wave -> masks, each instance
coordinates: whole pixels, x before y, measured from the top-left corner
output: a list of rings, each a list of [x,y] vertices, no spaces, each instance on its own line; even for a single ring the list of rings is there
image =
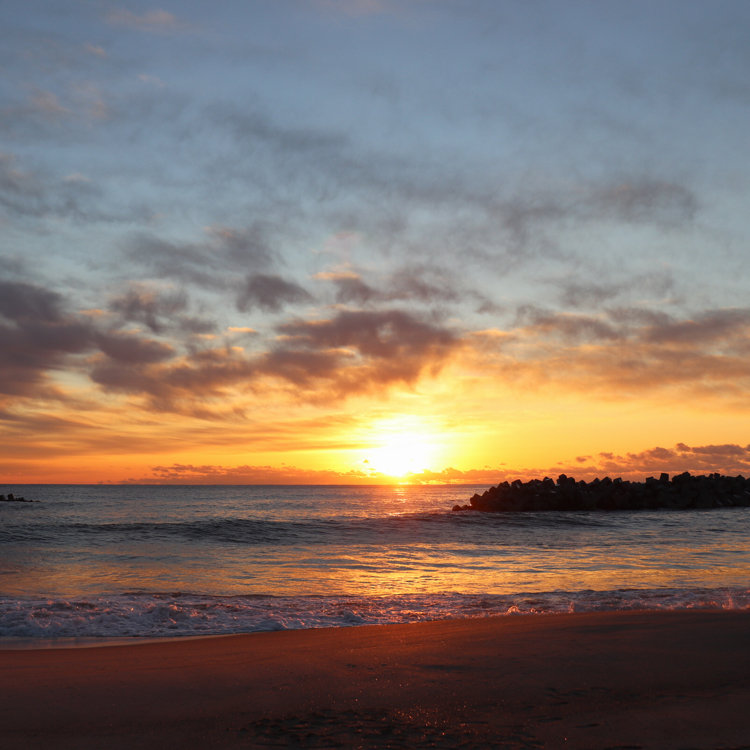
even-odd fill
[[[435,511],[362,517],[287,519],[266,519],[235,517],[213,517],[200,519],[140,521],[112,521],[94,522],[57,520],[53,522],[37,521],[32,524],[7,524],[0,528],[0,542],[67,542],[74,540],[96,543],[99,539],[109,541],[147,541],[173,539],[179,540],[244,544],[286,544],[326,542],[335,537],[361,537],[363,542],[387,533],[392,538],[422,536],[427,538],[444,533],[446,527],[476,533],[491,533],[495,530],[528,529],[545,529],[608,526],[613,519],[600,513],[554,513],[496,514],[460,513]]]
[[[608,591],[558,591],[504,595],[424,594],[377,597],[351,596],[319,596],[279,597],[262,595],[214,596],[192,593],[125,593],[117,595],[79,598],[26,598],[0,597],[0,645],[11,645],[14,639],[153,637],[216,635],[277,630],[401,623],[440,619],[484,617],[494,615],[533,615],[570,612],[633,610],[668,610],[701,608],[750,609],[750,589],[717,588],[710,589],[619,589]]]

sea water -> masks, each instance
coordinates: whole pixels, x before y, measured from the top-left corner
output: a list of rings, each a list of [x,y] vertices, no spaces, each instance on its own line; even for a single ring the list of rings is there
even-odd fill
[[[486,486],[117,486],[29,485],[0,488],[38,503],[0,503],[0,636],[5,646],[24,639],[181,636],[414,621],[442,618],[641,608],[750,607],[750,509],[504,513],[453,512],[451,508]]]

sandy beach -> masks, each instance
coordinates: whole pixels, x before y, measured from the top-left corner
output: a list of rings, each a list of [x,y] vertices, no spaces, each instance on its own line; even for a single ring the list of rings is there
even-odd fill
[[[0,745],[4,748],[253,748],[257,747],[374,748],[428,747],[461,748],[749,748],[750,740],[750,611],[677,611],[501,617],[401,625],[277,632],[92,648],[0,651]]]

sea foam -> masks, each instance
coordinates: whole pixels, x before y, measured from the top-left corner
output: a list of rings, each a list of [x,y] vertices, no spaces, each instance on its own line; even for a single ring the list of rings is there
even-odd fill
[[[750,589],[724,589],[624,589],[608,591],[551,592],[502,595],[430,594],[377,597],[329,596],[276,597],[272,596],[219,596],[182,593],[145,594],[136,593],[82,598],[22,598],[0,597],[0,638],[7,647],[14,639],[65,638],[169,637],[231,634],[264,631],[418,622],[437,619],[482,617],[496,615],[539,615],[569,612],[703,608],[750,609]]]

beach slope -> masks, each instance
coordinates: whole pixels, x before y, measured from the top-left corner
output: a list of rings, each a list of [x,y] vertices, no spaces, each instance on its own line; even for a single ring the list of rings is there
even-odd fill
[[[420,624],[278,632],[95,648],[0,651],[0,745],[4,748],[244,748],[277,747],[614,748],[750,748],[750,611],[676,611],[524,616],[429,622]]]

